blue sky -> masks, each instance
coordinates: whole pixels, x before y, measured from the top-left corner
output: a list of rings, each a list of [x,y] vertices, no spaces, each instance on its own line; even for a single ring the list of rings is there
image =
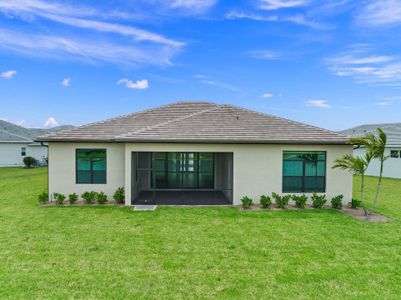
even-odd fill
[[[239,1],[217,0],[109,0],[105,1],[17,0],[0,0],[0,119],[31,127],[53,126],[57,124],[79,125],[176,101],[201,100],[233,104],[331,129],[338,130],[365,123],[401,122],[401,0],[325,0],[249,0]]]

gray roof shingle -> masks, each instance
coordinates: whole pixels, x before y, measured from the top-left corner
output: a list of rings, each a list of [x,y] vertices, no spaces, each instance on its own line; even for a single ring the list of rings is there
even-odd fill
[[[38,137],[37,141],[116,142],[186,142],[209,143],[285,143],[308,144],[346,144],[346,136],[331,131],[289,120],[230,105],[222,105],[206,102],[178,102],[172,104],[79,127],[73,129],[50,134],[45,136]]]
[[[383,124],[370,124],[362,125],[345,130],[341,131],[341,133],[347,135],[347,136],[358,137],[364,136],[368,133],[376,133],[377,128],[381,128],[385,132],[387,136],[387,146],[401,146],[401,123],[385,123]]]

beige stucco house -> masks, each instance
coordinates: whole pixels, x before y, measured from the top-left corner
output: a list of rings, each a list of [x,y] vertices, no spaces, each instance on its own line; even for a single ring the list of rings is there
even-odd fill
[[[345,154],[352,154],[352,146],[347,144],[345,136],[331,131],[230,105],[222,105],[206,102],[179,102],[40,137],[38,141],[49,142],[49,195],[55,192],[66,194],[75,192],[80,194],[86,191],[104,191],[110,198],[118,187],[125,187],[126,205],[141,203],[210,205],[217,204],[239,204],[242,196],[251,196],[257,203],[261,194],[280,193],[325,193],[329,199],[338,194],[344,194],[344,202],[352,198],[352,174],[332,167],[334,160]]]

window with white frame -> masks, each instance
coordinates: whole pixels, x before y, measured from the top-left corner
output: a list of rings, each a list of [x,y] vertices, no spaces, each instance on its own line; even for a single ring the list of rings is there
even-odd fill
[[[21,147],[21,156],[26,156],[26,147]]]
[[[390,153],[390,157],[393,158],[401,158],[401,150],[391,150]]]

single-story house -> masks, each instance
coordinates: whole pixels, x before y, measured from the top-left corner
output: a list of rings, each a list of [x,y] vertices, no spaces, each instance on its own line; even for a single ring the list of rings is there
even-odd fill
[[[104,191],[110,198],[118,187],[125,187],[126,205],[155,202],[161,204],[240,204],[243,196],[252,197],[257,204],[262,194],[281,193],[325,193],[329,199],[339,194],[344,194],[344,202],[352,198],[352,175],[344,170],[332,169],[334,161],[345,154],[352,154],[353,146],[346,143],[346,136],[327,130],[231,105],[223,105],[206,102],[179,102],[39,137],[38,141],[49,142],[49,195],[55,192],[66,194],[74,192],[80,194],[86,191]]]
[[[71,126],[59,126],[51,129],[35,128],[26,128],[0,119],[0,167],[4,167],[23,166],[23,160],[26,156],[30,156],[36,159],[39,164],[47,164],[47,145],[39,142],[35,142],[35,140],[38,136],[61,130],[74,128]]]
[[[351,137],[359,137],[364,136],[368,133],[377,133],[377,128],[381,128],[387,135],[387,141],[385,153],[388,158],[384,163],[383,174],[384,177],[393,178],[401,178],[401,123],[388,123],[384,124],[372,124],[362,125],[342,131],[341,133]],[[374,158],[366,171],[366,175],[373,176],[379,176],[380,170],[380,161]],[[354,148],[354,156],[365,156],[366,148],[362,147]]]
[[[26,156],[30,156],[35,158],[39,162],[44,162],[47,158],[47,148],[39,143],[35,143],[32,139],[14,134],[0,129],[0,167],[20,166],[24,165],[23,160]]]

